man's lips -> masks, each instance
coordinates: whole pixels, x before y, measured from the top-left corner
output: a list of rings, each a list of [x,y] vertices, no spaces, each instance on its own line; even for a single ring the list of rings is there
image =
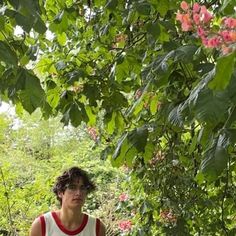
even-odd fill
[[[80,198],[76,198],[74,199],[72,200],[74,201],[84,201]]]

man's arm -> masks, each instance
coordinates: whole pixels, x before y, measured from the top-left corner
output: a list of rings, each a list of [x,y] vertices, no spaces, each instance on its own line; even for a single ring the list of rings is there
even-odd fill
[[[31,227],[29,236],[42,236],[42,232],[41,223],[39,218],[36,218],[34,222],[33,222]]]

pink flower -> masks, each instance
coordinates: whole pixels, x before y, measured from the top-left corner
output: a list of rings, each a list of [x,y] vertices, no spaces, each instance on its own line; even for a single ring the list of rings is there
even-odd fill
[[[220,38],[216,36],[211,38],[208,40],[208,42],[207,47],[211,48],[215,48],[219,46],[221,43]]]
[[[231,34],[230,36],[230,31],[225,30],[225,31],[220,32],[221,37],[222,36],[224,41],[227,42],[232,41]]]
[[[231,28],[236,28],[236,19],[231,17],[223,19],[223,22],[226,27]]]
[[[92,139],[95,141],[97,141],[98,137],[98,134],[95,128],[93,127],[89,127],[88,126],[87,131],[91,138]]]
[[[200,9],[200,5],[198,3],[194,3],[193,6],[193,13],[198,13]]]
[[[185,22],[183,22],[181,26],[183,31],[191,31],[192,27],[192,25]]]
[[[208,39],[207,38],[203,36],[202,38],[201,36],[202,44],[206,47],[208,47]]]
[[[200,18],[199,14],[195,14],[197,13],[193,14],[193,19],[196,25],[199,25],[200,23]]]
[[[126,193],[122,193],[119,197],[119,201],[122,202],[124,202],[128,200],[128,195]]]
[[[126,232],[130,231],[132,227],[132,224],[130,220],[124,220],[120,222],[119,222],[118,226],[121,231]]]
[[[231,51],[232,53],[232,48],[226,46],[222,46],[221,50],[223,55],[226,55],[230,53]]]
[[[182,17],[181,22],[181,26],[183,31],[190,31],[192,28],[192,22],[189,14],[183,14]]]
[[[181,23],[183,19],[183,14],[182,14],[178,11],[176,15],[176,20],[180,21]]]
[[[206,7],[207,6],[201,6],[201,12],[200,10],[201,18],[205,24],[209,23],[213,17],[211,13],[209,12],[208,11]]]
[[[201,27],[199,26],[197,29],[197,33],[199,37],[204,37],[206,35],[205,30]]]
[[[180,5],[183,10],[186,11],[189,9],[189,6],[187,2],[186,1],[182,1]]]
[[[234,42],[235,44],[236,40],[236,31],[230,31],[229,33],[232,40],[232,42]]]

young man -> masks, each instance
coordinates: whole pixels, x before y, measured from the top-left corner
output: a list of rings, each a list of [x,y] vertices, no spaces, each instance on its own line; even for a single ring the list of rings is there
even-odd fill
[[[82,208],[86,199],[87,195],[91,192],[95,190],[95,185],[91,181],[85,171],[77,167],[72,167],[57,178],[56,182],[54,186],[53,191],[56,195],[61,205],[60,210],[49,212],[35,219],[31,227],[30,236],[66,236],[70,235],[79,236],[105,236],[105,227],[103,223],[98,219],[92,217],[82,212]]]

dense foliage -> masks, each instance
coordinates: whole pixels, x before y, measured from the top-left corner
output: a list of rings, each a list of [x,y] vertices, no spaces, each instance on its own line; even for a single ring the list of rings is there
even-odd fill
[[[180,1],[162,0],[146,0],[128,1],[109,0],[105,1],[41,0],[1,1],[0,30],[0,85],[1,99],[10,100],[16,105],[19,114],[24,109],[30,113],[39,107],[45,118],[62,114],[62,122],[78,127],[83,121],[90,126],[97,143],[104,143],[108,146],[102,151],[102,158],[108,157],[114,166],[126,165],[130,170],[130,181],[129,190],[131,195],[129,208],[136,212],[131,214],[134,226],[131,235],[235,235],[235,157],[236,91],[235,50],[225,55],[216,48],[205,48],[193,30],[181,31],[175,15],[180,7]],[[209,8],[215,18],[211,26],[218,31],[222,16],[235,17],[234,2],[229,0],[215,1],[197,1]],[[23,32],[20,36],[14,31],[17,25],[22,27]]]

